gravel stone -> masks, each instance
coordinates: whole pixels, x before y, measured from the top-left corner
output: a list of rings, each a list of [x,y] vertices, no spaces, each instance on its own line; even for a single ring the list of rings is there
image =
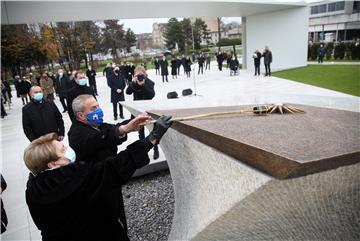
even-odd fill
[[[127,184],[123,186],[124,203],[128,225],[128,235],[131,241],[137,240],[150,241],[163,241],[167,240],[171,229],[171,226],[174,213],[174,194],[171,176],[169,171],[162,171],[133,179]]]

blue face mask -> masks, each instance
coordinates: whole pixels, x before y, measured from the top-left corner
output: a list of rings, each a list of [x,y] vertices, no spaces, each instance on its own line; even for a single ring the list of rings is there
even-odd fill
[[[92,124],[99,126],[100,125],[103,123],[103,117],[104,115],[102,110],[99,106],[95,111],[91,112],[86,115],[86,120]]]
[[[80,86],[85,86],[87,84],[87,80],[84,78],[82,79],[80,79],[78,83],[79,83]]]
[[[39,102],[43,100],[43,93],[41,92],[39,93],[35,93],[33,97],[34,100]]]
[[[64,155],[65,158],[69,159],[71,163],[75,162],[76,158],[76,154],[74,150],[69,146],[66,151]]]

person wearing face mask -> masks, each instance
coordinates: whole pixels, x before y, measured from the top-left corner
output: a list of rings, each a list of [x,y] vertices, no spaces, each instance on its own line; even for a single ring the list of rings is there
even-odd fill
[[[64,137],[65,130],[63,121],[62,116],[57,107],[52,101],[45,100],[42,90],[39,86],[32,86],[29,93],[31,98],[30,102],[22,108],[22,120],[23,130],[27,138],[31,141],[36,139],[45,134],[56,132],[61,141]]]
[[[67,110],[67,106],[65,100],[66,100],[67,92],[70,88],[70,80],[67,75],[65,75],[63,70],[61,69],[58,70],[58,75],[56,76],[55,83],[55,88],[57,95],[58,95],[63,108],[63,112],[64,114]]]
[[[126,90],[126,94],[131,95],[133,95],[133,99],[134,101],[141,100],[150,100],[154,98],[155,94],[154,87],[155,83],[151,80],[148,77],[145,68],[141,66],[136,67],[136,68],[134,72],[134,76],[133,80],[129,84],[128,88]],[[153,157],[156,161],[159,157],[158,145],[154,145],[154,152]],[[140,140],[145,139],[145,132],[144,127],[139,130],[139,138]]]
[[[40,78],[40,86],[42,89],[44,95],[44,99],[52,101],[54,100],[54,84],[53,79],[48,76],[49,75],[45,73],[42,76],[41,80]]]
[[[101,162],[110,157],[116,156],[117,150],[117,146],[127,140],[127,133],[140,130],[143,127],[138,124],[151,118],[146,114],[140,115],[133,119],[124,121],[115,125],[106,123],[103,122],[103,112],[99,106],[98,102],[90,95],[82,95],[73,100],[73,109],[76,116],[76,120],[72,125],[68,133],[69,141],[69,145],[75,150],[77,157],[77,161],[84,162]],[[107,205],[113,208],[113,213],[117,215],[121,221],[122,225],[125,227],[127,226],[122,196],[121,191],[121,187],[108,194]]]
[[[162,81],[163,83],[166,79],[166,82],[168,82],[168,63],[165,56],[163,56],[162,60],[160,61],[161,73],[162,77]]]
[[[239,73],[239,62],[235,54],[233,54],[231,58],[229,63],[230,69],[230,76],[233,75],[238,75]]]
[[[74,113],[72,109],[72,103],[75,98],[80,95],[87,94],[94,96],[96,99],[95,95],[94,90],[88,86],[87,85],[87,80],[83,71],[76,71],[74,74],[74,79],[76,84],[67,92],[67,98],[66,96],[67,102],[67,108],[69,116],[73,123],[76,119]]]
[[[90,87],[93,89],[96,96],[98,95],[97,91],[96,80],[96,71],[91,67],[93,66],[89,66],[87,72],[86,70],[86,75],[88,78]]]
[[[117,120],[118,116],[117,111],[117,105],[119,106],[120,118],[124,120],[123,111],[123,107],[120,102],[125,100],[124,94],[124,90],[126,86],[125,79],[125,77],[120,71],[119,65],[114,68],[114,71],[110,74],[109,79],[109,83],[108,83],[111,90],[111,102],[113,105],[113,112],[114,120]]]
[[[109,204],[109,197],[114,191],[118,191],[129,180],[136,170],[148,164],[150,160],[147,153],[154,144],[158,144],[163,136],[171,125],[170,117],[162,116],[156,121],[153,131],[143,140],[139,140],[127,146],[125,150],[100,161],[95,162],[90,159],[79,161],[76,153],[69,147],[58,141],[55,133],[48,134],[33,141],[24,151],[24,162],[30,172],[25,193],[26,197],[26,202],[35,225],[41,232],[42,240],[58,241],[62,240],[75,241],[81,240],[96,241],[101,240],[128,241],[127,230],[126,226],[114,211],[114,206]],[[120,197],[112,196],[112,204],[117,204],[121,202]],[[148,117],[136,119],[140,122]],[[140,128],[137,123],[133,128]]]

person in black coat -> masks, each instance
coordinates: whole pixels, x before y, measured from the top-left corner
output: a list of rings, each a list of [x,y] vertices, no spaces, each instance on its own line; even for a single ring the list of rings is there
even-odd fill
[[[175,56],[171,61],[171,72],[172,78],[173,80],[176,76],[177,79],[177,62],[175,58]]]
[[[3,202],[1,197],[3,192],[6,190],[7,186],[7,184],[5,180],[2,175],[3,174],[0,174],[1,182],[1,189],[0,194],[1,194],[0,198],[1,206],[1,234],[5,232],[8,224],[7,214],[6,213]]]
[[[18,80],[18,93],[20,96],[22,100],[23,104],[24,105],[28,103],[29,103],[28,96],[29,91],[31,87],[31,83],[27,81],[25,77],[22,77],[24,78]]]
[[[58,95],[63,108],[63,112],[64,114],[67,110],[67,106],[65,101],[66,99],[68,90],[72,87],[70,83],[70,79],[65,75],[62,69],[59,69],[58,71],[58,75],[56,76],[55,83],[55,90],[57,95]]]
[[[216,55],[216,58],[218,63],[218,67],[221,72],[222,70],[222,66],[224,59],[224,54],[220,51],[218,51]]]
[[[6,80],[2,80],[1,83],[2,87],[1,88],[2,95],[4,98],[4,103],[5,105],[8,101],[10,105],[12,103],[11,100],[12,96],[11,92],[11,88],[9,82]]]
[[[253,55],[255,70],[255,74],[254,74],[255,76],[258,75],[260,76],[260,63],[262,55],[261,54],[259,50],[257,49],[256,49]]]
[[[177,65],[176,63],[177,67],[177,75],[180,75],[180,68],[182,65],[182,61],[179,56],[176,57],[176,61]]]
[[[119,105],[120,117],[122,119],[124,119],[123,112],[123,106],[118,102],[126,100],[125,99],[124,94],[124,90],[126,86],[125,79],[125,78],[120,72],[120,68],[116,65],[113,72],[109,74],[109,86],[111,89],[111,101],[113,105],[113,110],[114,120],[117,120],[117,105]]]
[[[204,57],[203,53],[201,53],[198,58],[198,64],[199,68],[198,70],[198,74],[200,74],[200,70],[202,75],[203,73],[203,67],[205,66],[203,66],[205,62],[205,55]]]
[[[134,77],[132,81],[126,90],[126,94],[131,95],[133,95],[133,99],[134,101],[141,100],[152,100],[155,95],[154,87],[155,83],[147,77],[146,69],[140,66],[135,69]],[[154,147],[154,153],[153,157],[155,160],[159,158],[159,154],[158,147],[156,144]],[[139,131],[139,139],[141,140],[145,138],[145,132],[143,127]]]
[[[96,80],[96,71],[91,67],[93,66],[89,66],[88,70],[86,71],[86,75],[89,81],[90,88],[91,87],[94,91],[95,95],[98,95],[97,91]]]
[[[74,76],[74,80],[76,84],[68,91],[67,96],[67,101],[68,113],[70,118],[72,122],[74,122],[76,118],[75,118],[72,107],[72,103],[75,98],[80,95],[84,94],[88,94],[93,95],[96,99],[95,95],[94,90],[88,86],[87,85],[87,80],[83,71],[75,71]]]
[[[231,57],[229,63],[230,71],[230,75],[235,74],[233,75],[237,75],[239,72],[239,62],[236,56],[235,55],[231,55],[233,56]]]
[[[160,63],[158,59],[159,58],[155,58],[154,62],[154,66],[156,71],[156,76],[159,72],[160,75],[160,69],[159,71],[160,67]]]
[[[185,60],[185,72],[188,78],[190,78],[191,72],[191,67],[192,63],[190,58],[188,55]]]
[[[30,92],[31,102],[22,108],[22,120],[23,130],[27,138],[32,141],[45,134],[53,132],[57,133],[61,141],[64,137],[65,130],[62,116],[55,104],[51,101],[44,100],[42,91],[39,86],[32,86]]]
[[[168,81],[168,63],[165,56],[163,56],[162,60],[160,61],[161,73],[162,77],[162,81],[163,83],[165,79],[167,83]]]
[[[268,46],[265,46],[265,49],[262,56],[264,59],[264,63],[266,72],[265,76],[269,76],[269,77],[271,76],[271,72],[270,65],[271,64],[273,59],[272,56],[272,52],[270,51]]]
[[[69,147],[65,147],[57,138],[56,134],[49,134],[34,141],[27,147],[24,153],[24,163],[30,171],[26,189],[26,201],[32,218],[35,224],[40,231],[44,241],[61,241],[65,240],[72,241],[84,240],[91,241],[105,240],[118,241],[127,241],[126,227],[122,224],[114,210],[113,206],[109,205],[108,195],[117,190],[130,179],[136,169],[143,167],[149,163],[148,151],[159,142],[171,124],[170,117],[163,117],[158,120],[149,136],[143,140],[134,142],[123,151],[115,155],[96,162],[91,159],[73,162],[78,159],[74,151]],[[139,122],[133,122],[133,128],[140,128]],[[112,203],[119,203],[119,200],[113,197]],[[147,117],[137,121],[146,121]]]
[[[69,140],[69,144],[74,150],[77,156],[76,161],[87,162],[100,162],[110,157],[116,156],[117,150],[117,146],[121,144],[127,140],[127,133],[134,131],[138,131],[141,127],[138,128],[134,123],[140,123],[148,119],[149,115],[141,115],[130,121],[128,120],[122,122],[115,125],[102,122],[103,113],[97,101],[90,95],[83,95],[74,100],[74,109],[77,120],[72,125],[68,133]],[[126,226],[126,220],[122,196],[121,193],[121,188],[109,193],[107,203],[119,217],[125,228]],[[93,121],[95,114],[97,120]],[[115,203],[114,200],[118,200]]]
[[[183,67],[184,73],[185,75],[186,73],[186,59],[185,55],[182,55],[181,62]]]

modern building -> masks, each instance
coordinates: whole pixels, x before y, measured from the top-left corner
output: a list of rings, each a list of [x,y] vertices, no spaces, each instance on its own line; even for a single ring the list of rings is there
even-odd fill
[[[323,1],[311,4],[310,6],[309,27],[309,41],[315,42],[319,42],[321,41],[325,42],[352,41],[360,39],[360,1],[354,1]]]
[[[153,42],[153,47],[158,48],[164,48],[165,46],[165,41],[164,34],[166,26],[166,23],[154,23],[153,26],[152,38]]]
[[[137,39],[136,48],[141,50],[142,51],[152,48],[153,48],[153,38],[152,33],[143,33],[141,34],[137,34],[136,37]]]

